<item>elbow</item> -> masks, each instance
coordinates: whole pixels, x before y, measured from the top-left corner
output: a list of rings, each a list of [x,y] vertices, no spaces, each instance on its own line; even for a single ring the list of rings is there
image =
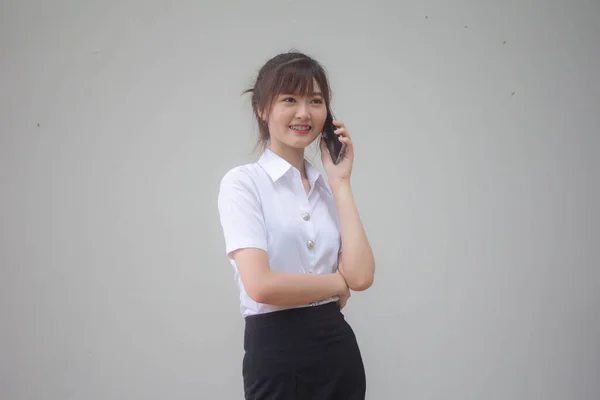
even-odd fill
[[[344,275],[349,288],[354,291],[362,291],[366,290],[372,286],[374,281],[374,274],[372,268],[369,272],[365,271],[363,273],[355,274],[348,274],[348,276]]]
[[[252,286],[247,288],[246,290],[246,294],[254,301],[258,303],[266,304],[269,302],[268,299],[269,295],[267,290],[265,290],[265,286],[263,285],[255,285],[257,286]]]
[[[263,295],[258,292],[257,292],[246,290],[246,293],[250,299],[256,302],[257,303],[264,303],[263,296]]]
[[[340,263],[339,270],[344,277],[349,288],[354,291],[364,291],[370,288],[374,282],[374,277],[375,263],[372,254],[369,258],[366,257],[358,261],[352,261],[347,264]]]
[[[258,303],[265,304],[271,304],[273,300],[274,291],[272,290],[273,286],[270,281],[269,274],[265,274],[249,283],[249,285],[245,285],[246,294],[254,301]]]
[[[349,288],[354,291],[364,291],[370,288],[374,282],[374,276],[375,264],[373,259],[369,260],[366,260],[349,268],[342,267],[340,271],[344,277]]]
[[[347,283],[349,288],[354,291],[362,291],[366,290],[372,286],[374,281],[374,279],[373,275],[368,275],[370,276],[356,278],[356,279],[347,280]]]

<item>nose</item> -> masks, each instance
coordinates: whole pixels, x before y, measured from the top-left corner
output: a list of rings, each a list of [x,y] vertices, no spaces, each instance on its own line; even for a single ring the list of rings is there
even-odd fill
[[[307,105],[302,102],[300,102],[297,109],[296,114],[296,118],[301,120],[305,120],[309,119],[310,116],[309,109],[308,105]]]

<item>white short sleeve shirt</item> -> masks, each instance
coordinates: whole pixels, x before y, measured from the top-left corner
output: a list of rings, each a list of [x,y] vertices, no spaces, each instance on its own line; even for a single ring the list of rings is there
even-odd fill
[[[306,162],[306,171],[310,186],[308,196],[304,188],[299,171],[268,148],[257,162],[238,166],[228,171],[222,179],[218,196],[218,208],[225,241],[226,253],[234,271],[234,276],[240,292],[240,312],[245,316],[292,308],[257,303],[247,295],[234,260],[230,256],[233,251],[242,248],[257,248],[267,251],[270,270],[289,273],[332,273],[336,271],[341,244],[339,222],[332,193],[323,176],[310,163]],[[322,301],[297,307],[305,307],[337,300],[337,296]]]

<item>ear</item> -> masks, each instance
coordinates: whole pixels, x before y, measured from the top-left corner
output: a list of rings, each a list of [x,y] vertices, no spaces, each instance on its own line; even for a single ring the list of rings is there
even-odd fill
[[[267,116],[265,114],[264,109],[258,109],[257,112],[258,117],[260,118],[261,122],[266,123],[267,123]]]

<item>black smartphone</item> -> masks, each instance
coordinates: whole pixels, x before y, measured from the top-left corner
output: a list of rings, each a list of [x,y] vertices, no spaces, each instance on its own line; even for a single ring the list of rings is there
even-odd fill
[[[322,136],[325,140],[326,145],[329,153],[334,164],[337,165],[343,158],[346,145],[339,140],[339,135],[337,135],[333,132],[338,128],[333,124],[334,117],[331,111],[328,109],[327,115],[322,132]]]

